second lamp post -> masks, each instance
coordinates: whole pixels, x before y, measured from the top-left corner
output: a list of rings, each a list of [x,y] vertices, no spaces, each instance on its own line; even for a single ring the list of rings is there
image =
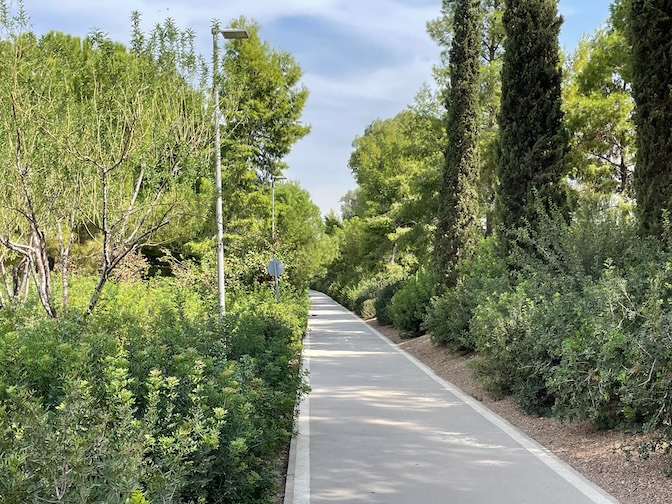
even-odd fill
[[[271,175],[272,203],[272,235],[273,257],[268,269],[270,274],[274,276],[274,282],[276,298],[276,302],[279,302],[279,275],[283,273],[284,267],[280,261],[276,258],[276,247],[275,220],[275,182],[278,180],[286,180],[286,177],[282,176],[275,176]]]

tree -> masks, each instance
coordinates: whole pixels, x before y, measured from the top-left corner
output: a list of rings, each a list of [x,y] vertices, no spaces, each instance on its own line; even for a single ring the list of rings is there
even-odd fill
[[[501,104],[501,75],[505,34],[502,18],[503,14],[503,0],[482,0],[482,6],[484,15],[483,24],[481,65],[480,98],[479,155],[480,165],[479,182],[480,214],[485,221],[486,235],[490,235],[492,231],[495,209],[495,195],[497,183],[496,153],[499,132],[498,121],[498,116]]]
[[[566,123],[571,135],[571,159],[572,171],[570,175],[590,190],[610,197],[614,192],[628,199],[633,198],[632,182],[635,160],[635,130],[633,118],[634,104],[630,84],[632,71],[630,49],[624,28],[619,27],[619,22],[613,14],[607,27],[599,30],[588,39],[582,40],[567,68],[563,98],[566,115]]]
[[[365,210],[360,203],[361,199],[360,194],[360,187],[347,191],[339,200],[342,219],[346,220],[356,216],[364,216]]]
[[[544,209],[554,205],[562,209],[567,199],[561,184],[561,178],[565,174],[569,135],[563,125],[563,114],[561,106],[561,73],[558,44],[558,36],[562,20],[557,13],[557,2],[553,0],[506,0],[503,20],[506,36],[502,75],[502,99],[499,123],[500,131],[497,162],[499,185],[496,201],[499,223],[504,230],[535,223],[539,202]]]
[[[450,77],[449,65],[450,55],[450,50],[454,33],[454,13],[456,4],[455,0],[442,0],[441,7],[441,15],[437,18],[428,21],[426,25],[426,29],[429,35],[441,49],[440,58],[440,64],[433,67],[434,78],[442,93],[446,92],[448,88]],[[446,97],[442,97],[444,102]]]
[[[287,268],[287,278],[289,282],[301,288],[307,286],[312,278],[322,275],[326,264],[333,260],[335,252],[331,238],[327,235],[324,222],[321,216],[319,207],[311,201],[309,193],[293,181],[276,186],[276,232],[278,257],[283,260]]]
[[[10,192],[0,197],[0,243],[26,260],[44,308],[51,317],[57,316],[51,286],[49,239],[58,236],[64,285],[64,305],[67,301],[67,254],[74,239],[81,233],[100,243],[100,277],[89,304],[89,313],[95,306],[111,272],[132,252],[160,237],[159,231],[186,215],[181,206],[207,168],[207,148],[211,126],[205,103],[206,94],[192,85],[204,73],[193,51],[193,34],[179,31],[170,19],[146,37],[139,31],[139,14],[134,14],[134,45],[132,53],[97,32],[83,40],[53,32],[37,40],[32,33],[24,31],[25,17],[17,23],[7,16],[2,20],[9,35],[1,42],[3,65],[9,76],[0,87],[2,106],[0,113],[2,176],[20,192]]]
[[[332,236],[336,234],[339,229],[342,229],[343,223],[341,217],[332,209],[324,218],[325,232],[328,236]]]
[[[491,233],[494,210],[496,179],[496,148],[498,133],[497,117],[500,109],[503,44],[505,36],[502,20],[503,10],[503,0],[480,0],[483,20],[480,32],[481,40],[481,54],[479,90],[480,95],[479,102],[478,155],[480,165],[478,181],[479,217],[485,220],[486,234]],[[427,31],[435,42],[442,48],[440,65],[434,68],[435,79],[441,90],[442,102],[448,104],[446,96],[450,88],[450,47],[455,34],[455,0],[444,0],[442,4],[442,16],[427,23]]]
[[[665,228],[665,214],[672,209],[672,117],[672,101],[669,96],[672,85],[672,40],[669,35],[672,30],[672,0],[633,0],[629,16],[629,38],[632,45],[633,76],[633,93],[636,105],[635,118],[637,129],[637,150],[634,180],[641,233],[645,235],[662,236]]]
[[[222,155],[231,167],[245,170],[251,167],[260,178],[266,179],[271,175],[280,175],[283,167],[282,160],[290,151],[292,145],[309,133],[310,128],[299,121],[309,92],[300,82],[302,70],[289,52],[273,48],[259,37],[259,25],[255,22],[240,18],[229,23],[232,27],[246,29],[251,37],[247,40],[228,40],[223,59],[223,77],[221,86],[223,123],[222,128]],[[234,172],[228,177],[235,182]]]
[[[378,224],[374,227],[381,232],[385,226],[390,247],[379,251],[393,261],[398,260],[404,253],[418,258],[429,254],[431,238],[434,233],[441,154],[441,148],[445,141],[445,130],[436,111],[422,104],[422,98],[420,94],[415,104],[390,119],[373,121],[366,129],[364,135],[355,139],[349,165],[359,188],[350,196],[348,208],[363,218],[378,218]]]
[[[445,276],[447,284],[451,286],[457,282],[455,267],[458,261],[469,256],[478,238],[479,233],[477,188],[479,167],[478,154],[478,133],[479,119],[478,110],[480,77],[481,31],[482,14],[479,0],[457,0],[454,13],[455,32],[450,53],[450,81],[447,97],[447,146],[439,202],[439,215],[435,251],[439,272]]]

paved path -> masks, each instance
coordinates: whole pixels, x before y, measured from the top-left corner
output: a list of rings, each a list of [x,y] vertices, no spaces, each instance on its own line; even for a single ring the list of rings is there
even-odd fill
[[[323,294],[311,292],[312,307],[305,344],[304,359],[310,372],[311,395],[302,403],[299,424],[300,433],[294,441],[285,502],[289,504],[348,503],[421,504],[485,504],[558,503],[569,504],[612,503],[616,501],[491,411],[432,373],[429,369],[390,343],[381,335]]]

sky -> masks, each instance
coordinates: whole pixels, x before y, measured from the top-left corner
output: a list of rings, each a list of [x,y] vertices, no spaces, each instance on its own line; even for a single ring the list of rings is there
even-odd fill
[[[130,13],[136,9],[142,13],[142,27],[148,32],[155,23],[171,16],[179,27],[193,29],[197,36],[197,47],[208,62],[212,57],[211,21],[218,18],[222,27],[242,15],[260,22],[260,36],[274,47],[290,52],[304,72],[302,82],[311,92],[303,113],[303,122],[311,125],[312,133],[298,142],[285,160],[289,166],[286,176],[307,189],[324,216],[332,209],[340,211],[340,198],[356,185],[348,167],[353,141],[373,120],[393,117],[411,103],[424,82],[432,84],[432,66],[438,63],[440,50],[425,32],[426,22],[440,15],[441,0],[227,0],[97,0],[23,0],[35,33],[42,34],[54,29],[82,37],[95,28],[107,33],[114,40],[124,43],[130,42]],[[611,0],[560,0],[559,9],[564,19],[559,42],[566,52],[572,52],[582,35],[594,32],[606,20]]]

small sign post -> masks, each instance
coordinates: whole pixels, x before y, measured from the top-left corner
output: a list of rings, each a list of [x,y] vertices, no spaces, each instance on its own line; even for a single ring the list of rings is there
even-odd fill
[[[268,273],[274,277],[275,290],[276,296],[276,302],[280,303],[279,302],[279,277],[284,271],[284,266],[282,262],[278,258],[274,256],[272,260],[268,263],[267,269]]]

